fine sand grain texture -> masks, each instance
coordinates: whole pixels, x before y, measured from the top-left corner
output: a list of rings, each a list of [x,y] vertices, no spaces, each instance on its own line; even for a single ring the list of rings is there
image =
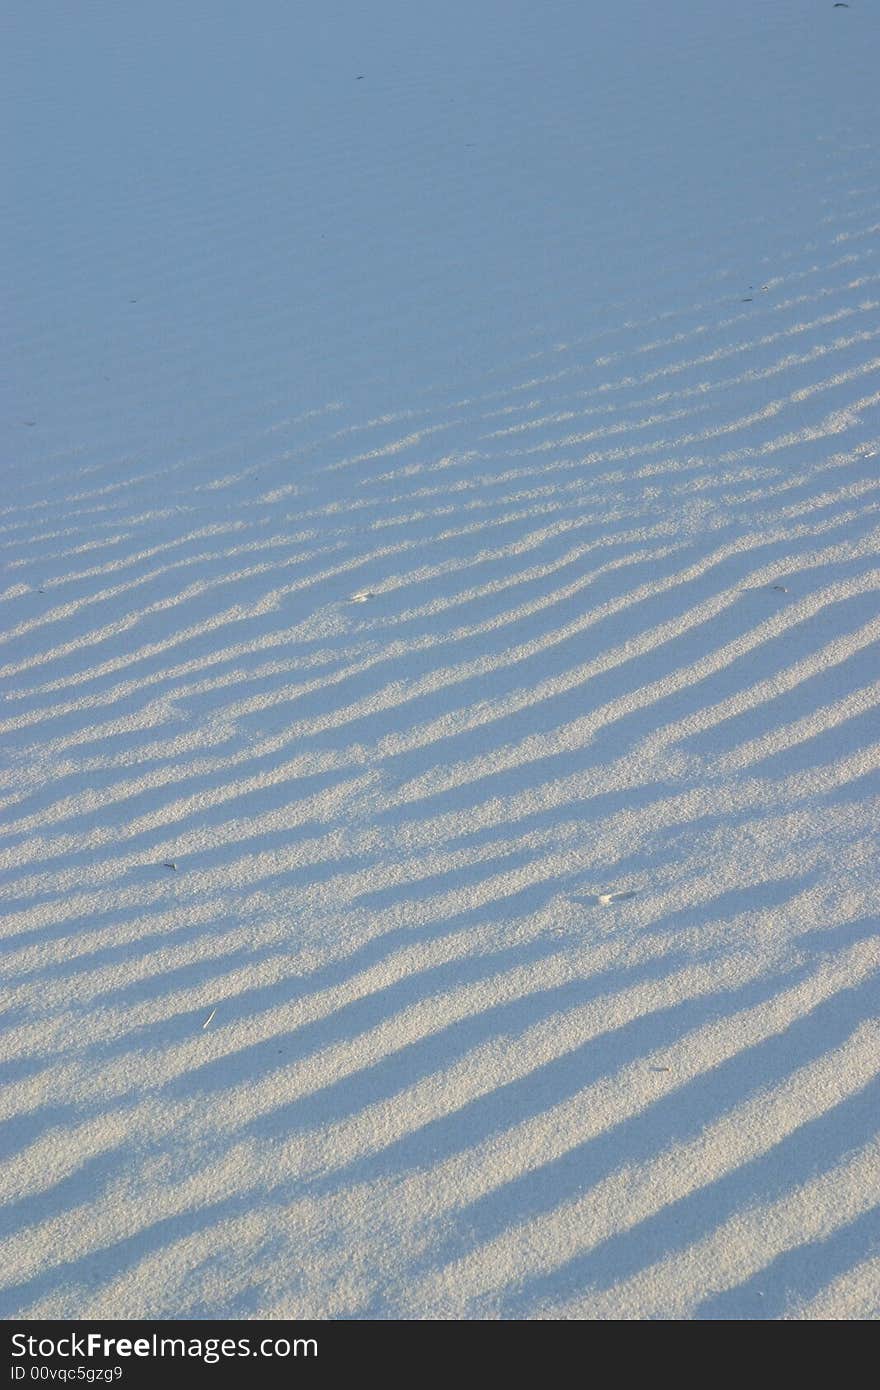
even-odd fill
[[[0,727],[2,1038],[0,1313],[7,1318],[287,1318],[875,1319],[880,1315],[880,1014],[877,847],[880,733],[880,98],[880,6],[813,0],[667,7],[648,0],[213,4],[37,1],[12,5],[0,76],[7,131],[2,229],[7,335],[0,408]]]

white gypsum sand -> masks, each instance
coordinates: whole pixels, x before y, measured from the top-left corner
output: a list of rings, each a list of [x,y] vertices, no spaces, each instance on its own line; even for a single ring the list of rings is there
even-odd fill
[[[644,0],[423,5],[96,4],[15,8],[0,86],[14,140],[4,232],[9,360],[3,375],[0,622],[3,973],[0,1311],[4,1317],[866,1319],[878,1317],[880,1153],[877,896],[880,374],[878,7],[794,1],[670,8]]]

